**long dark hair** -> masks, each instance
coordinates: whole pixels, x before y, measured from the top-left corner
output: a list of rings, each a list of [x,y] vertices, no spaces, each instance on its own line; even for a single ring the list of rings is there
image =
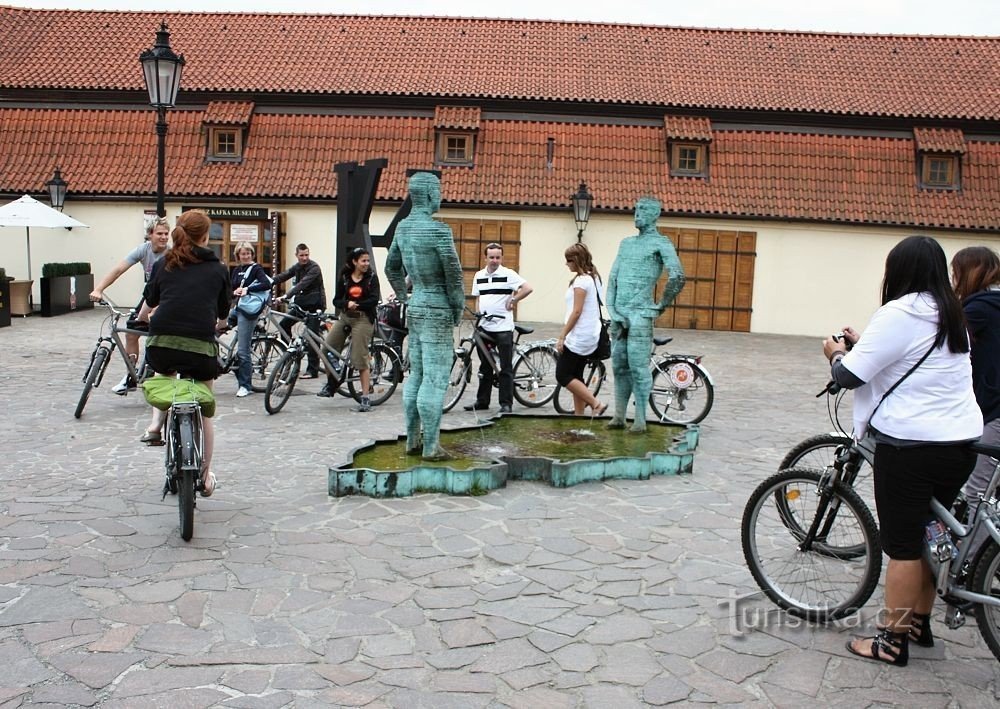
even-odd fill
[[[365,248],[361,247],[356,247],[349,253],[341,272],[341,278],[346,281],[354,272],[357,262],[361,257],[366,255],[370,256]],[[369,269],[368,273],[370,274],[371,270]]]
[[[570,245],[564,252],[564,256],[566,260],[572,264],[575,272],[579,275],[590,275],[597,279],[601,278],[599,273],[593,263],[591,254],[586,246],[580,243]],[[576,278],[570,280],[570,286]]]
[[[951,264],[955,291],[958,298],[962,300],[978,292],[986,290],[991,286],[1000,284],[1000,259],[994,250],[985,246],[972,246],[960,250],[954,256]]]
[[[202,210],[191,210],[184,213],[177,219],[177,223],[171,234],[172,248],[167,251],[164,257],[166,270],[183,267],[188,264],[197,263],[203,260],[193,252],[211,227],[211,219]]]
[[[927,236],[916,235],[908,237],[895,246],[887,256],[881,294],[882,305],[911,293],[929,293],[936,303],[938,311],[938,328],[934,343],[937,348],[947,343],[952,353],[969,352],[969,347],[962,307],[949,281],[946,257],[943,250],[936,240]]]

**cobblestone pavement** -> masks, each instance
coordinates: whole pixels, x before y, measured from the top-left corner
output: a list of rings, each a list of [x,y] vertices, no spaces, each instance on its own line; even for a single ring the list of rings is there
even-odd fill
[[[27,318],[0,332],[4,416],[0,430],[0,705],[310,707],[632,707],[675,703],[753,706],[981,706],[998,703],[999,668],[972,624],[954,632],[934,625],[943,642],[931,650],[913,649],[909,668],[891,668],[852,658],[842,649],[851,627],[807,627],[774,614],[734,617],[732,600],[756,591],[740,552],[739,525],[745,499],[794,441],[829,429],[824,400],[814,398],[826,377],[815,338],[675,331],[677,350],[702,352],[718,386],[692,476],[588,484],[565,490],[522,482],[477,498],[426,494],[407,499],[328,498],[326,466],[362,439],[401,432],[401,395],[369,414],[352,413],[348,399],[315,399],[320,382],[308,382],[277,417],[264,413],[261,395],[236,400],[234,378],[220,379],[216,467],[221,483],[214,498],[199,501],[193,541],[179,540],[174,499],[160,500],[162,450],[137,444],[148,414],[140,396],[116,397],[109,391],[123,370],[117,361],[79,421],[72,417],[83,369],[102,317],[89,311],[51,319]],[[444,416],[449,427],[473,420],[461,410]],[[743,607],[772,611],[764,601],[751,600]]]

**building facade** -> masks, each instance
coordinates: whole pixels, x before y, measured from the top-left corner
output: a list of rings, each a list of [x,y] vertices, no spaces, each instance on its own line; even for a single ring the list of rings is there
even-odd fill
[[[520,320],[561,321],[567,275],[561,252],[578,238],[569,199],[583,180],[594,196],[594,210],[583,237],[602,272],[608,272],[620,239],[632,233],[631,206],[640,195],[655,194],[665,205],[659,228],[677,246],[690,280],[660,326],[796,334],[825,334],[850,323],[861,328],[875,308],[884,256],[901,237],[920,232],[939,238],[949,253],[972,243],[998,244],[1000,225],[1000,39],[709,30],[606,24],[448,18],[60,11],[0,7],[0,197],[40,196],[57,166],[70,186],[65,211],[90,226],[88,230],[32,232],[32,263],[89,260],[97,274],[105,272],[141,239],[143,219],[155,206],[156,136],[138,59],[163,19],[170,26],[172,47],[186,59],[178,105],[168,112],[165,192],[168,217],[194,207],[209,209],[215,223],[211,244],[229,261],[236,241],[257,240],[262,261],[283,269],[301,241],[332,277],[337,201],[336,163],[387,157],[370,224],[373,235],[384,231],[405,196],[406,169],[440,169],[444,203],[439,217],[451,223],[467,277],[482,266],[482,245],[501,240],[506,258],[537,290],[519,309]],[[1,228],[0,263],[12,276],[27,277],[23,230]],[[111,293],[127,304],[140,289],[138,274],[127,274]],[[67,54],[66,37],[83,49]]]

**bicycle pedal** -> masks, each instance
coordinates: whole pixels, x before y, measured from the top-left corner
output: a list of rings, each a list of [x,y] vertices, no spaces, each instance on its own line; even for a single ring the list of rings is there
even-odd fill
[[[957,607],[949,605],[946,610],[945,619],[946,626],[951,629],[957,629],[963,626],[966,621],[966,616],[964,612]]]

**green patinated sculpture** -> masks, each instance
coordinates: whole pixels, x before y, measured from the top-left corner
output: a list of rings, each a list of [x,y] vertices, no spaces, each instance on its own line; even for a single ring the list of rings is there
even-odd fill
[[[409,350],[411,372],[405,384],[403,398],[408,452],[422,451],[423,459],[444,460],[449,456],[440,446],[440,424],[444,399],[454,356],[454,328],[460,321],[464,304],[464,290],[461,266],[455,248],[451,228],[431,217],[441,206],[440,180],[432,173],[418,173],[409,178],[408,186],[412,207],[410,215],[398,224],[385,264],[385,273],[398,298],[407,302],[407,319],[410,339]],[[407,296],[407,276],[412,284],[412,294]]]
[[[645,410],[652,383],[649,365],[655,320],[672,302],[683,287],[685,280],[683,269],[672,243],[657,231],[656,222],[661,212],[661,203],[653,197],[643,197],[636,202],[634,222],[640,233],[622,240],[610,273],[606,294],[606,304],[612,323],[612,364],[615,388],[615,410],[607,428],[623,428],[630,396],[635,395],[635,416],[631,432],[644,432],[646,428]],[[655,286],[664,269],[668,271],[668,280],[658,302],[654,301]]]

